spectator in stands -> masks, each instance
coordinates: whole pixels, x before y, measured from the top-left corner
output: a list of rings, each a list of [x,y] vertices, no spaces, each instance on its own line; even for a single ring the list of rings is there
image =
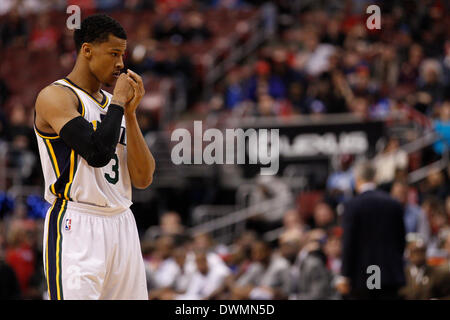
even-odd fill
[[[349,154],[345,154],[343,155],[339,155],[337,161],[338,163],[336,168],[329,176],[327,180],[327,186],[328,196],[332,198],[336,203],[341,203],[346,200],[350,199],[353,194],[354,188],[354,178],[352,165],[354,161],[354,156]]]
[[[443,267],[446,268],[447,268],[448,272],[450,272],[450,228],[445,235],[443,247],[446,253],[446,262]]]
[[[270,65],[267,61],[261,60],[255,64],[255,71],[254,75],[250,78],[246,86],[248,89],[248,98],[253,101],[260,102],[259,97],[267,95],[271,97],[276,100],[284,98],[286,94],[286,89],[285,85],[282,80],[278,75],[273,74]]]
[[[160,218],[160,226],[162,234],[167,235],[173,236],[182,235],[184,232],[184,227],[182,223],[180,215],[176,212],[172,211],[168,211],[163,214]]]
[[[445,147],[450,153],[450,99],[446,99],[442,104],[439,110],[439,119],[435,120],[433,125],[436,132],[441,136],[443,140],[435,143],[434,146],[434,150],[437,154],[442,155]]]
[[[320,242],[315,238],[314,234],[310,234],[309,239],[299,253],[295,265],[299,270],[299,275],[297,279],[292,279],[294,287],[290,299],[301,300],[315,300],[336,299],[337,297],[336,292],[332,286],[333,276],[326,264],[327,258],[322,249]]]
[[[283,257],[279,255],[272,255],[272,251],[268,244],[262,241],[257,241],[252,246],[251,256],[253,261],[244,274],[238,278],[232,292],[232,298],[237,299],[278,299],[287,297],[290,289],[289,274],[289,262]]]
[[[173,299],[175,295],[183,293],[187,290],[192,276],[195,271],[195,267],[188,259],[187,247],[184,245],[180,245],[172,250],[172,254],[168,263],[164,274],[161,274],[162,278],[157,281],[159,286],[149,289],[149,299],[154,300],[169,300]]]
[[[417,79],[419,75],[419,67],[421,62],[423,58],[423,49],[421,45],[417,43],[413,43],[409,48],[408,60],[401,64],[400,73],[400,82],[411,87],[415,88],[416,86]]]
[[[174,249],[173,254],[173,258],[178,266],[179,270],[175,278],[175,281],[173,285],[173,289],[178,293],[185,292],[187,289],[195,267],[193,263],[189,263],[188,259],[192,259],[193,256],[191,252],[187,252],[187,248],[185,245],[181,245]]]
[[[425,59],[420,66],[419,91],[427,94],[431,98],[431,102],[432,106],[435,102],[441,102],[444,96],[444,86],[442,82],[442,68],[438,60],[434,59]]]
[[[420,237],[410,241],[407,248],[407,256],[409,264],[406,269],[406,285],[401,290],[401,295],[406,299],[413,300],[422,299],[420,300],[437,299],[450,299],[450,271],[446,268],[427,265],[426,254],[427,249],[424,241]]]
[[[447,85],[447,87],[450,83],[450,40],[448,40],[445,42],[444,49],[444,55],[442,59],[443,73],[444,79],[444,83],[448,84]]]
[[[377,155],[374,159],[377,174],[376,179],[376,183],[380,185],[384,184],[390,186],[396,176],[396,172],[399,170],[407,170],[408,162],[408,158],[407,153],[399,148],[400,144],[399,140],[395,137],[390,137],[386,144],[384,150]],[[385,188],[388,190],[391,188]]]
[[[174,299],[181,300],[193,300],[208,299],[210,295],[214,293],[224,282],[226,278],[230,273],[228,267],[220,260],[218,260],[203,250],[195,250],[195,258],[196,270],[190,280],[185,293],[177,295]]]
[[[214,251],[214,245],[215,247],[214,241],[210,235],[206,233],[201,233],[193,236],[192,246],[194,250]]]
[[[5,261],[2,254],[0,257],[0,283],[2,284],[0,287],[0,300],[13,300],[21,298],[21,293],[18,281],[17,280],[16,275],[14,271]]]
[[[160,41],[163,40],[170,40],[174,43],[180,44],[183,40],[183,35],[181,30],[179,24],[181,18],[179,12],[175,12],[166,17],[165,17],[157,22],[154,26],[153,31],[153,35],[155,39]]]
[[[298,53],[296,57],[296,63],[310,76],[317,76],[324,72],[329,71],[329,58],[335,51],[334,46],[329,44],[319,42],[319,36],[317,31],[313,28],[309,28],[304,31],[302,38],[303,50]]]
[[[298,289],[298,284],[300,268],[296,262],[298,258],[298,255],[302,245],[306,239],[305,233],[301,229],[295,228],[290,228],[281,233],[278,239],[279,247],[280,254],[289,262],[289,270],[290,286],[288,295],[288,299],[295,299]]]
[[[230,274],[226,278],[223,284],[219,287],[210,295],[210,299],[216,300],[217,299],[231,299],[231,294],[234,289],[236,280],[242,276],[246,272],[248,268],[251,264],[250,256],[251,248],[250,248],[253,242],[256,238],[254,238],[254,234],[246,232],[243,237],[238,238],[230,247],[229,253],[224,257],[224,261],[230,270]]]
[[[30,35],[30,50],[43,50],[52,51],[56,49],[57,47],[60,35],[57,28],[51,25],[50,21],[50,17],[47,13],[43,13],[38,16],[36,25],[32,31]]]
[[[273,117],[277,116],[277,105],[278,105],[277,101],[273,99],[273,97],[267,94],[260,94],[258,97],[258,101],[254,116],[255,115],[259,117]]]
[[[438,169],[430,169],[426,178],[419,186],[419,190],[421,199],[425,199],[429,196],[436,197],[442,201],[444,201],[445,197],[449,194],[450,185],[446,181],[446,173]]]
[[[382,86],[393,87],[397,85],[399,76],[399,59],[396,48],[390,45],[384,44],[380,44],[376,53],[380,58],[374,61],[374,77],[378,83]]]
[[[409,194],[409,186],[406,182],[402,181],[394,181],[391,191],[391,196],[395,199],[399,201],[405,208],[404,218],[405,228],[406,233],[415,233],[419,234],[426,243],[429,241],[430,235],[430,228],[429,224],[428,219],[424,211],[419,206],[415,204],[410,202],[408,198]]]
[[[149,290],[164,288],[173,286],[178,270],[178,266],[172,257],[172,253],[175,243],[173,237],[165,235],[157,239],[155,246],[155,250],[150,259],[146,263],[147,282]]]
[[[73,55],[75,50],[75,45],[73,39],[73,30],[68,29],[64,29],[61,36],[58,40],[58,43],[59,51],[61,55],[68,54]],[[74,62],[76,61],[72,61],[72,63]]]
[[[330,230],[327,235],[326,241],[323,247],[324,252],[327,258],[327,267],[331,272],[334,278],[335,278],[339,275],[341,271],[342,259],[342,244],[341,240],[342,236],[342,228],[336,227]],[[336,279],[333,279],[333,286],[334,288],[334,283]]]
[[[337,218],[335,213],[332,207],[327,203],[323,201],[316,203],[313,214],[313,227],[322,229],[327,230],[330,228],[334,227],[337,222]]]
[[[2,284],[0,287],[0,300],[10,300],[17,299],[21,298],[21,290],[14,270],[5,260],[5,253],[4,224],[0,222],[0,283]]]
[[[27,20],[23,17],[20,16],[17,7],[11,10],[2,23],[0,23],[0,43],[2,48],[5,48],[9,46],[20,46],[24,47],[27,43],[28,31],[29,33]]]
[[[427,253],[429,257],[440,256],[441,233],[445,228],[449,226],[443,203],[440,200],[439,203],[433,207],[436,209],[429,212],[430,216],[431,235],[430,242],[428,246],[428,250]]]
[[[9,227],[7,238],[7,245],[5,255],[5,260],[13,269],[16,275],[20,285],[20,290],[23,297],[29,297],[30,281],[35,272],[35,267],[37,258],[35,248],[36,250],[35,224],[33,221],[21,219],[18,219],[13,221]]]
[[[294,264],[300,249],[305,237],[304,233],[298,229],[291,229],[291,230],[283,232],[280,236],[278,240],[280,254],[288,261],[290,265]]]
[[[246,97],[246,93],[243,87],[244,85],[242,81],[239,69],[235,69],[228,74],[226,78],[226,88],[224,94],[225,105],[228,109],[232,109],[237,106],[244,101]]]
[[[202,14],[196,11],[193,11],[188,14],[187,19],[187,23],[183,31],[183,36],[186,41],[193,42],[203,42],[209,40],[211,37],[211,33],[205,24],[204,18],[203,18]]]
[[[335,83],[340,80],[335,73],[323,72],[317,79],[315,83],[311,85],[309,93],[313,99],[309,106],[309,113],[343,113],[347,111],[347,107],[345,98],[341,92],[340,85],[336,86]]]
[[[297,209],[289,209],[284,213],[283,220],[283,232],[289,232],[293,230],[298,230],[301,234],[305,233],[307,227],[303,222]]]
[[[448,223],[450,224],[450,195],[447,195],[445,202],[445,210],[447,218]]]
[[[296,81],[288,84],[288,91],[287,96],[289,100],[292,105],[293,110],[295,114],[307,114],[310,112],[308,107],[310,103],[310,99],[306,93],[306,84],[300,81]]]
[[[17,102],[14,106],[11,112],[9,129],[8,133],[11,139],[11,145],[8,156],[10,161],[9,166],[14,169],[18,170],[19,179],[23,179],[25,181],[30,177],[37,163],[37,159],[36,155],[33,151],[33,142],[35,141],[34,134],[27,122],[27,114],[25,108],[21,103]]]

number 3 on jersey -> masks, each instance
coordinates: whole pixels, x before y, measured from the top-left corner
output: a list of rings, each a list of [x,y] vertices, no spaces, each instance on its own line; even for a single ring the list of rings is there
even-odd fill
[[[105,177],[108,182],[112,184],[116,184],[118,182],[119,178],[119,161],[116,153],[112,158],[112,159],[114,162],[114,163],[111,168],[112,169],[112,173],[111,174],[107,173],[104,174]]]

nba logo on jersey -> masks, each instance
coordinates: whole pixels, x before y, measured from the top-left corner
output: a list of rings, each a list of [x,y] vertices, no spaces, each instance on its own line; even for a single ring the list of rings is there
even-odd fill
[[[65,222],[65,229],[66,231],[70,231],[71,229],[71,219],[66,219]]]

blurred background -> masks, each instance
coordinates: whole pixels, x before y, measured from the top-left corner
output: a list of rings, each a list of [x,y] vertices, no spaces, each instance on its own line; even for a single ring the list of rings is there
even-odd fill
[[[35,98],[40,89],[69,73],[76,58],[71,31],[66,28],[67,5],[80,5],[82,17],[105,11],[122,24],[129,36],[125,65],[143,76],[146,92],[138,112],[139,123],[157,163],[153,184],[145,190],[134,190],[132,207],[138,226],[147,273],[149,297],[155,299],[343,299],[334,287],[340,273],[343,203],[355,196],[353,167],[361,161],[372,161],[377,170],[377,185],[404,204],[408,246],[404,254],[407,265],[417,263],[417,255],[432,272],[426,282],[419,285],[408,282],[403,291],[404,298],[423,299],[450,296],[450,167],[448,159],[450,136],[450,3],[445,0],[368,1],[364,0],[281,0],[269,2],[244,0],[1,0],[0,8],[0,299],[47,299],[42,263],[42,237],[44,216],[49,206],[43,199],[43,179],[33,126]],[[280,170],[276,176],[260,176],[258,165],[174,165],[171,160],[171,132],[178,127],[193,131],[193,120],[203,120],[203,128],[272,128],[280,130]],[[372,4],[381,7],[381,30],[368,30],[366,8]]]

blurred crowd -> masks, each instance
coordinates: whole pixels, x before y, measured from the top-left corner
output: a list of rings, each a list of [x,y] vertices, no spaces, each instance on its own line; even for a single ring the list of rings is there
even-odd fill
[[[288,210],[283,214],[281,231],[277,239],[270,241],[265,239],[258,228],[249,228],[229,244],[215,243],[210,235],[201,233],[191,236],[187,236],[179,214],[175,212],[166,212],[161,216],[158,236],[154,237],[154,230],[143,237],[142,245],[147,271],[147,277],[150,299],[207,299],[288,299],[292,300],[317,299],[347,299],[337,289],[342,259],[342,217],[330,196],[331,190],[316,202],[310,217],[302,217],[296,207]],[[411,199],[418,196],[403,180],[395,180],[390,187],[390,195],[404,206],[404,221],[406,232],[405,267],[406,283],[400,290],[400,296],[404,299],[450,299],[450,196],[448,191],[444,197],[438,197],[435,193],[427,191],[419,192],[419,196],[425,199],[421,205]],[[442,186],[448,189],[450,185],[448,178],[450,168],[446,173],[448,179]]]
[[[389,135],[373,160],[377,170],[377,185],[404,205],[408,245],[405,254],[407,283],[401,294],[408,299],[449,298],[450,247],[450,166],[443,170],[431,170],[425,179],[412,185],[406,178],[409,172],[442,157],[450,143],[450,10],[448,2],[440,0],[404,1],[311,1],[302,7],[299,1],[274,1],[278,16],[275,36],[233,67],[214,87],[211,96],[203,96],[204,74],[193,56],[179,48],[180,44],[209,44],[212,50],[216,42],[216,30],[205,20],[205,10],[238,10],[258,7],[259,1],[229,0],[88,0],[84,1],[58,0],[1,0],[0,5],[0,51],[26,52],[34,55],[56,53],[58,70],[70,69],[75,57],[71,33],[55,26],[49,11],[65,12],[66,5],[79,4],[85,14],[90,12],[130,10],[154,13],[158,17],[150,29],[145,21],[136,22],[125,63],[132,69],[157,82],[169,78],[187,103],[164,123],[157,103],[163,99],[152,89],[142,103],[148,107],[138,116],[143,132],[172,128],[179,120],[218,117],[287,117],[307,115],[324,116],[337,113],[354,113],[366,118],[381,118],[388,121],[394,114],[404,123],[414,122],[419,127],[399,137]],[[192,237],[186,234],[185,218],[176,212],[166,212],[160,216],[160,237],[143,235],[142,248],[147,267],[149,298],[157,299],[342,299],[335,286],[340,273],[342,232],[341,225],[342,204],[354,196],[353,155],[340,155],[323,191],[316,191],[314,201],[300,202],[287,210],[277,222],[281,230],[276,240],[263,238],[266,227],[257,221],[249,221],[248,230],[230,244],[215,243],[210,235],[200,234]],[[32,195],[18,201],[5,192],[16,185],[39,186],[43,181],[33,129],[33,107],[35,88],[26,93],[13,87],[17,77],[6,77],[9,60],[2,59],[0,79],[0,197],[0,297],[34,299],[45,298],[45,282],[42,270],[42,240],[43,218],[48,206],[39,196]],[[399,147],[428,131],[437,132],[443,139],[422,152],[408,154]],[[365,25],[365,7],[374,3],[381,5],[382,30],[368,30]],[[14,70],[18,78],[32,67]],[[5,178],[12,170],[20,174]],[[30,74],[25,80],[35,80]]]
[[[393,1],[381,3],[383,24],[381,30],[368,30],[365,24],[366,16],[352,13],[352,1],[343,1],[341,11],[323,7],[289,16],[281,6],[277,38],[258,50],[257,54],[236,65],[227,75],[225,83],[218,87],[212,107],[231,110],[239,115],[258,116],[288,116],[293,115],[353,112],[366,117],[376,117],[385,116],[396,110],[403,110],[412,116],[418,111],[432,119],[447,119],[441,112],[442,106],[448,100],[450,68],[449,13],[448,3],[441,1]]]

